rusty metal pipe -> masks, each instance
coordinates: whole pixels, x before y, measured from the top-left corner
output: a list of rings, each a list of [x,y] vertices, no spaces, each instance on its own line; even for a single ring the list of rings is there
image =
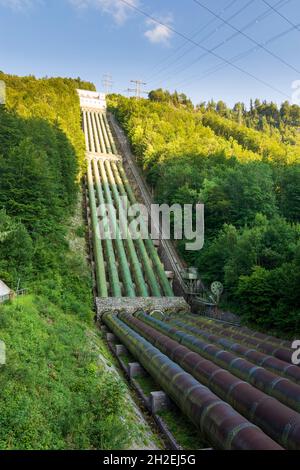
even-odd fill
[[[243,406],[245,416],[249,414],[251,420],[257,423],[274,439],[288,449],[300,449],[300,414],[289,408],[272,397],[268,397],[268,401],[265,400],[266,394],[245,383],[237,388],[232,390],[225,379],[225,374],[220,383],[220,391],[224,386],[228,388],[228,397],[232,395],[232,399],[236,399],[237,406]],[[137,313],[136,317],[182,345],[220,366],[224,370],[224,374],[228,368],[233,374],[237,376],[245,370],[248,372],[248,368],[249,362],[226,351],[222,350],[211,344],[204,342],[192,335],[183,332],[163,322],[143,313]],[[253,374],[256,374],[256,383],[264,379],[267,372],[262,368],[251,365]],[[247,389],[249,393],[247,402],[243,403],[243,395]],[[240,393],[236,395],[238,388]],[[223,379],[225,381],[222,386]]]
[[[235,360],[233,359],[228,365],[228,369],[231,370],[234,374],[252,384],[262,391],[276,398],[283,403],[298,412],[300,412],[300,386],[299,386],[285,378],[282,378],[274,373],[266,370],[264,373],[261,365],[253,362],[244,362],[241,370],[233,369],[229,365]],[[192,326],[183,321],[174,319],[170,323],[176,327],[183,331],[187,331],[195,336],[200,338],[209,343],[215,343],[217,347],[221,344],[223,346],[224,341],[217,336],[199,329],[198,327]],[[256,365],[261,366],[253,371],[253,369]],[[239,357],[239,355],[235,355],[231,357]],[[227,347],[226,350],[231,349]],[[277,359],[270,356],[275,360]]]
[[[174,323],[177,324],[177,321],[183,320],[184,324],[194,326],[194,328],[199,328],[199,333],[208,340],[212,341],[230,351],[247,358],[252,362],[269,370],[283,376],[299,385],[300,385],[300,368],[295,365],[286,363],[286,362],[273,356],[265,354],[252,348],[250,348],[232,340],[222,336],[222,331],[216,327],[212,323],[208,325],[205,323],[202,324],[196,323],[189,317],[186,316],[172,319],[170,323]],[[196,330],[185,328],[192,331],[196,334]]]
[[[248,421],[238,413],[228,404],[221,400],[206,387],[201,384],[193,377],[142,337],[134,331],[118,318],[112,314],[105,314],[103,318],[104,323],[109,327],[156,381],[160,384],[162,388],[174,401],[182,411],[194,424],[208,441],[217,449],[240,450],[283,450],[281,447],[256,426]]]
[[[274,345],[265,341],[259,341],[258,339],[247,336],[244,334],[239,332],[239,330],[236,331],[231,329],[233,327],[230,325],[226,325],[221,325],[216,327],[220,328],[223,336],[226,336],[235,339],[240,342],[248,344],[253,346],[257,349],[267,354],[271,355],[284,361],[291,365],[291,359],[293,351],[294,350]],[[208,320],[201,318],[191,320],[197,324],[198,324],[204,321],[207,325],[207,329],[209,327],[209,323],[212,320]]]

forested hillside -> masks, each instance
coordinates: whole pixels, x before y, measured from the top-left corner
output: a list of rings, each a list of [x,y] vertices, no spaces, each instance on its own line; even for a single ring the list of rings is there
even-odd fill
[[[89,281],[87,278],[81,287],[76,278],[76,270],[70,268],[74,261],[65,259],[64,254],[68,249],[65,237],[68,229],[68,223],[76,207],[79,188],[78,182],[84,155],[84,140],[81,128],[79,101],[75,90],[81,82],[68,79],[53,79],[37,80],[33,77],[22,78],[0,74],[0,79],[5,80],[7,91],[7,104],[0,107],[0,215],[1,219],[0,270],[0,277],[14,289],[19,278],[23,287],[33,286],[53,293],[53,284],[63,292],[70,291],[71,299],[64,294],[65,303],[72,302],[72,291],[80,290],[85,303]],[[72,135],[72,139],[67,138],[67,134]]]
[[[150,93],[149,100],[134,100],[115,95],[110,96],[110,107],[126,131],[136,156],[155,192],[156,200],[161,203],[205,203],[205,248],[199,252],[184,252],[184,243],[177,244],[182,254],[189,263],[197,266],[203,279],[208,285],[216,279],[225,285],[223,304],[241,315],[246,320],[266,330],[272,329],[279,333],[294,334],[300,331],[300,224],[300,107],[284,103],[280,109],[273,103],[251,103],[249,112],[243,103],[239,103],[231,110],[222,102],[201,103],[194,111],[185,96],[180,99],[160,90]]]
[[[128,393],[122,381],[113,371],[111,360],[93,324],[92,278],[86,259],[85,229],[82,211],[79,180],[84,167],[84,139],[81,127],[79,99],[75,90],[79,87],[93,89],[93,85],[77,80],[56,78],[38,80],[31,76],[22,78],[0,74],[0,79],[5,81],[7,90],[7,104],[0,106],[0,278],[14,290],[18,287],[27,289],[27,296],[0,306],[0,339],[6,343],[7,362],[0,372],[0,449],[118,449],[144,442],[145,433],[137,421],[128,397]]]

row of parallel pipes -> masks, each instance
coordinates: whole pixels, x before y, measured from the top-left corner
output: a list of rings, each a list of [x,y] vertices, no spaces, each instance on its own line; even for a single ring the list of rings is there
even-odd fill
[[[241,358],[237,355],[231,352],[224,351],[218,344],[214,344],[210,337],[203,333],[198,329],[190,326],[183,321],[175,320],[171,324],[181,332],[189,334],[191,338],[198,337],[201,341],[196,345],[199,347],[210,343],[211,347],[208,353],[210,357],[216,357],[215,362],[221,364],[240,378],[252,384],[260,390],[276,398],[280,401],[300,413],[300,387],[286,378],[280,377],[274,373],[267,370],[263,367],[254,362]],[[225,359],[220,356],[223,351]],[[239,362],[235,361],[240,358]]]
[[[239,328],[233,326],[220,323],[217,323],[213,326],[220,331],[222,335],[231,338],[236,339],[243,343],[248,344],[265,353],[273,356],[289,364],[291,364],[292,349],[291,348],[273,344],[269,342],[266,338],[269,338],[265,335],[262,335],[266,337],[262,339],[256,339],[255,337],[251,337],[241,332]],[[203,324],[205,322],[207,328],[209,328],[210,321],[205,319],[195,319],[195,323],[199,322]]]
[[[126,236],[122,241],[125,246],[128,259],[131,267],[139,295],[143,297],[148,297],[148,291],[146,283],[144,279],[143,272],[133,241],[130,236]],[[115,186],[110,178],[111,174],[110,163],[106,160],[104,164],[101,160],[99,163],[100,166],[101,176],[107,197],[107,203],[111,209],[117,207],[118,202],[116,198],[117,194],[116,193]],[[121,207],[119,209],[119,226],[117,222],[118,233],[116,235],[121,238],[121,233],[125,233],[127,229],[126,221],[126,217]]]
[[[144,242],[143,238],[138,238],[134,240],[135,244],[145,271],[145,276],[148,282],[149,288],[150,286],[152,296],[159,297],[161,296],[161,291],[159,283],[154,274],[152,266],[152,262],[148,255]],[[122,191],[123,187],[118,170],[116,164],[112,164],[107,161],[106,163],[109,173],[111,187],[114,193],[115,202],[119,210],[119,216],[122,216],[122,203],[119,195],[126,196],[126,193]],[[129,217],[129,222],[131,222],[133,218]],[[114,171],[115,172],[111,171],[113,166]],[[117,179],[117,183],[115,179],[115,175]]]
[[[106,127],[106,123],[103,113],[95,112],[83,111],[83,117],[87,122],[87,128],[85,129],[87,133],[87,143],[86,148],[88,152],[96,153],[109,154],[117,154],[117,152],[113,151],[113,147],[109,138]]]
[[[232,404],[240,413],[259,426],[269,435],[284,447],[293,450],[300,450],[300,414],[269,395],[284,397],[281,389],[285,386],[285,391],[288,395],[288,402],[292,401],[295,407],[299,407],[299,395],[295,389],[299,387],[285,379],[274,376],[271,381],[268,371],[213,345],[203,341],[192,335],[177,329],[163,322],[143,313],[137,313],[137,318],[176,342],[180,345],[184,346],[198,355],[199,364],[193,366],[199,375],[199,380],[203,381],[223,399]],[[210,362],[210,366],[207,370],[207,364],[203,366],[204,359]],[[181,363],[180,354],[177,359]],[[259,389],[266,389],[265,393]],[[213,365],[219,366],[217,370]],[[185,361],[181,364],[185,367]],[[253,382],[252,386],[248,381]]]
[[[247,359],[255,364],[278,374],[300,385],[300,368],[297,366],[279,359],[271,355],[268,355],[254,349],[233,341],[222,335],[222,331],[210,321],[208,325],[200,318],[195,321],[189,317],[183,317],[170,320],[170,324],[176,325],[182,329],[213,343],[223,347],[223,348]]]
[[[262,340],[276,345],[283,346],[289,348],[290,346],[290,342],[286,340],[280,339],[270,335],[267,335],[263,333],[252,330],[247,327],[243,326],[244,327],[240,327],[240,333],[244,333],[248,336]]]
[[[106,220],[106,216],[104,190],[100,178],[97,161],[93,160],[93,164],[94,178],[98,200],[99,214],[103,222],[104,234],[105,256],[107,260],[108,271],[108,275],[113,296],[117,297],[121,297],[122,293],[119,276],[117,263],[111,236],[112,230],[116,230],[118,227],[112,227],[112,217],[110,211],[108,214],[108,220]],[[124,265],[128,270],[128,266],[126,260],[125,250],[116,243],[117,249],[118,259],[124,272]],[[127,279],[125,272],[124,274],[124,279]],[[126,281],[125,286],[127,287]]]
[[[97,207],[94,188],[92,170],[90,161],[88,162],[87,175],[87,179],[89,200],[89,204],[91,216],[91,220],[93,236],[93,242],[95,263],[96,279],[97,288],[98,292],[101,297],[108,297],[108,292],[106,278],[106,272],[104,260],[104,253],[100,233],[99,223],[98,222]],[[88,146],[87,121],[85,113],[83,117],[84,123],[84,129],[86,145],[88,148]]]
[[[150,238],[144,240],[141,236],[133,237],[129,227],[133,220],[133,216],[127,217],[122,199],[126,197],[130,204],[136,204],[136,200],[121,163],[109,158],[117,155],[117,148],[105,113],[83,110],[83,123],[87,152],[96,155],[90,157],[88,165],[88,183],[92,217],[92,222],[94,237],[96,272],[98,280],[97,285],[100,296],[122,297],[151,296],[157,297],[174,295],[162,263],[153,242]],[[97,215],[101,218],[101,230],[96,225]],[[100,212],[97,214],[97,206]]]
[[[172,289],[168,280],[165,274],[164,268],[156,249],[151,238],[146,238],[144,241],[148,252],[161,283],[163,290],[164,295],[172,297],[174,295]],[[134,205],[137,204],[137,201],[124,170],[120,164],[118,168],[127,196],[129,200],[130,204]],[[143,227],[143,222],[141,222],[141,227],[142,231],[148,228]]]
[[[259,428],[247,420],[205,386],[198,382],[195,378],[126,324],[113,314],[108,313],[103,316],[103,321],[128,349],[133,356],[137,357],[142,365],[161,386],[183,412],[201,432],[205,438],[217,449],[240,450],[282,450],[282,447],[268,436]]]

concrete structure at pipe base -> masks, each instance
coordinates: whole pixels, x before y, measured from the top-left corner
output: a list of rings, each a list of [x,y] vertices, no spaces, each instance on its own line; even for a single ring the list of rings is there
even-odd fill
[[[125,297],[118,297],[120,298],[112,297],[102,298],[98,297],[96,300],[97,312],[97,317],[100,322],[104,313],[111,312],[120,313],[125,312],[131,314],[140,311],[147,312],[147,313],[159,318],[164,316],[167,317],[172,314],[177,313],[190,313],[190,307],[184,299],[183,297],[137,297],[133,298]]]

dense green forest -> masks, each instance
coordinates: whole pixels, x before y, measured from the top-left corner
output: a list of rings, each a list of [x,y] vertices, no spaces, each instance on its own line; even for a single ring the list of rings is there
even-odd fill
[[[7,102],[0,106],[0,278],[12,288],[25,288],[28,294],[0,306],[0,339],[6,342],[7,363],[0,372],[0,449],[122,449],[138,445],[146,446],[149,433],[138,421],[130,404],[128,393],[122,381],[113,371],[111,359],[93,325],[92,278],[86,259],[85,232],[80,195],[80,178],[84,171],[84,139],[81,127],[79,102],[76,87],[94,89],[93,85],[78,79],[19,77],[0,74],[7,86]],[[285,103],[279,108],[273,104],[253,102],[248,110],[241,102],[230,110],[224,103],[201,103],[195,110],[186,95],[159,90],[152,93],[149,100],[134,100],[115,95],[110,96],[110,107],[126,130],[139,163],[143,168],[158,202],[205,203],[206,239],[204,249],[199,252],[184,252],[184,240],[177,245],[187,262],[197,266],[207,286],[214,280],[221,280],[225,285],[224,306],[237,312],[247,321],[262,328],[292,335],[300,331],[300,240],[300,147],[299,142],[300,108]]]
[[[7,103],[0,106],[0,278],[14,290],[18,287],[27,289],[27,295],[0,306],[0,339],[6,343],[7,361],[0,374],[0,449],[111,449],[126,448],[145,437],[134,417],[133,410],[128,403],[128,394],[122,381],[112,370],[110,355],[104,350],[102,341],[94,326],[93,319],[92,279],[86,258],[85,231],[80,198],[80,176],[84,168],[84,138],[81,128],[79,100],[76,91],[78,87],[92,89],[94,85],[77,80],[57,78],[38,80],[31,76],[22,78],[0,74],[0,79],[6,81]],[[127,411],[124,415],[125,401]]]
[[[192,203],[203,202],[205,206],[205,246],[200,252],[185,252],[184,241],[177,244],[186,261],[198,268],[204,282],[209,286],[212,281],[219,280],[224,284],[223,306],[241,314],[243,319],[265,330],[271,329],[279,334],[295,334],[300,331],[300,140],[300,107],[286,103],[279,108],[273,103],[252,102],[248,111],[243,103],[238,103],[231,110],[222,102],[201,103],[195,110],[185,96],[178,100],[178,94],[174,95],[157,89],[149,94],[149,99],[135,100],[116,95],[110,95],[109,105],[126,131],[137,159],[154,191],[156,200],[161,203]]]
[[[0,107],[0,218],[1,222],[0,267],[0,277],[14,289],[19,278],[23,287],[39,289],[41,293],[61,298],[61,306],[69,311],[73,309],[72,303],[74,299],[74,308],[84,316],[86,311],[90,310],[90,301],[86,310],[87,299],[91,300],[88,286],[90,286],[90,274],[80,266],[76,266],[76,260],[64,255],[69,251],[66,237],[68,220],[76,208],[79,189],[78,180],[84,155],[84,140],[81,128],[79,101],[76,95],[76,88],[80,82],[67,79],[53,79],[37,80],[33,77],[22,78],[0,74],[0,79],[5,80],[7,91],[7,105]],[[68,133],[73,135],[72,139],[67,138]],[[78,275],[83,278],[78,282]]]

